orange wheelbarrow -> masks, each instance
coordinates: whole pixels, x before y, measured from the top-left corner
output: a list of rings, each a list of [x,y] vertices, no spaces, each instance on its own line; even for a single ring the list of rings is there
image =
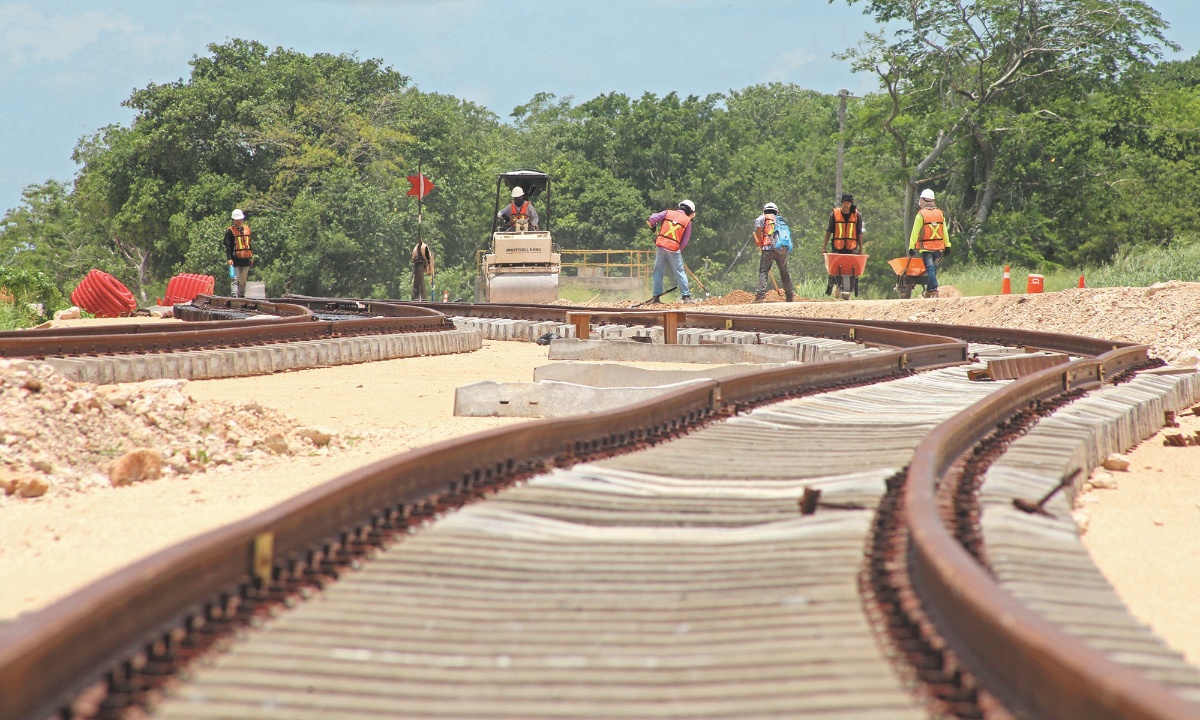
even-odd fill
[[[889,260],[888,264],[897,275],[897,282],[894,289],[902,299],[910,299],[914,288],[919,284],[923,289],[927,286],[928,280],[925,266],[921,257],[910,257],[906,256]]]
[[[866,262],[869,256],[864,254],[823,253],[828,276],[826,295],[831,295],[836,287],[839,296],[844,300],[850,300],[851,294],[858,296],[859,279],[863,274]]]

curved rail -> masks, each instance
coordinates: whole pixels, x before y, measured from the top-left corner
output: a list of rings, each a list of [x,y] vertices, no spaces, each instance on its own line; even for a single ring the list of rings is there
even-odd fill
[[[184,628],[197,630],[206,622],[229,615],[225,598],[249,596],[303,575],[332,555],[413,512],[431,497],[458,504],[489,486],[558,464],[571,464],[590,454],[611,452],[653,442],[742,406],[838,384],[883,378],[966,361],[965,343],[913,333],[906,348],[833,363],[821,363],[755,371],[693,385],[636,405],[577,417],[532,422],[448,441],[380,462],[327,483],[259,515],[163,551],[103,579],[10,627],[0,629],[0,717],[39,717],[54,712],[110,669],[138,653],[153,638]]]
[[[212,301],[271,313],[261,318],[209,321],[199,327],[187,323],[144,325],[136,324],[73,328],[44,328],[0,333],[0,357],[19,358],[39,358],[51,356],[96,355],[168,352],[245,345],[256,345],[359,335],[452,330],[454,326],[445,315],[433,309],[382,303],[369,304],[369,316],[344,320],[323,320],[316,317],[311,309],[299,303],[279,303],[198,296],[202,303]]]
[[[1028,376],[991,395],[934,430],[917,446],[904,489],[906,521],[911,537],[908,567],[925,609],[947,641],[992,694],[1000,698],[1008,708],[1051,720],[1081,718],[1092,720],[1180,720],[1197,717],[1198,709],[1158,684],[1117,663],[1032,612],[1003,589],[956,540],[941,519],[935,498],[936,487],[954,462],[1006,418],[1029,406],[1069,391],[1098,385],[1107,377],[1148,361],[1146,346],[1131,346]]]
[[[1004,344],[1031,345],[1093,357],[1053,368],[1016,382],[939,427],[917,449],[908,475],[906,512],[913,538],[910,556],[913,577],[939,626],[982,680],[997,683],[997,696],[1046,717],[1192,718],[1195,711],[1160,686],[1118,666],[1051,627],[998,588],[941,524],[933,496],[933,487],[958,456],[1009,416],[1036,401],[1092,385],[1147,361],[1147,348],[1070,336],[924,324],[911,334],[892,324],[689,313],[694,326],[812,334],[869,342],[899,348],[849,360],[756,371],[691,385],[637,405],[572,418],[531,422],[449,441],[385,460],[327,483],[259,515],[162,551],[0,631],[0,717],[38,717],[53,713],[105,673],[167,637],[177,640],[235,616],[238,598],[265,599],[361,551],[368,539],[408,525],[408,519],[470,501],[497,485],[559,465],[653,443],[745,406],[852,381],[862,381],[964,362],[967,346],[946,336],[1009,340]],[[438,307],[454,314],[525,313],[523,308],[482,306]],[[530,308],[528,318],[556,320],[571,308]]]

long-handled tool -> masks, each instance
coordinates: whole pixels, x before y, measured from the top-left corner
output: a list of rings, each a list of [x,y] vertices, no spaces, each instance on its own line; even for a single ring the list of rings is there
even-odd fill
[[[684,263],[684,267],[686,271],[692,278],[697,284],[704,293],[706,300],[710,297],[709,293],[700,280],[692,270]]]
[[[678,289],[677,286],[668,289],[664,291],[659,295],[657,295],[645,301],[636,304],[630,307],[634,308],[639,307],[655,301],[657,298],[661,298],[661,296],[672,292]]]
[[[1075,469],[1074,471],[1062,477],[1059,483],[1052,489],[1039,499],[1035,501],[1028,500],[1023,498],[1014,498],[1011,503],[1018,509],[1031,514],[1037,514],[1045,516],[1051,516],[1049,512],[1044,509],[1045,504],[1056,494],[1064,488],[1071,484],[1081,473],[1081,469]]]
[[[730,263],[726,268],[719,280],[722,281],[726,278],[740,257],[742,253],[749,244],[750,241],[754,239],[753,235],[751,235],[735,255],[734,259]]]

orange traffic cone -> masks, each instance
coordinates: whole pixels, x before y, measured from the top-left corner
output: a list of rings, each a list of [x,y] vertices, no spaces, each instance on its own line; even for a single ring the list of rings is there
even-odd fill
[[[1085,288],[1085,276],[1081,274],[1079,277],[1078,284],[1078,288]]]
[[[1011,294],[1011,285],[1010,266],[1006,265],[1003,272],[1001,288],[1001,294]]]

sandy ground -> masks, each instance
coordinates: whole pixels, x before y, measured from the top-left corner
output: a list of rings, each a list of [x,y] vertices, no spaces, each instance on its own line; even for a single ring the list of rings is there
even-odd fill
[[[1127,454],[1131,462],[1129,471],[1112,473],[1117,489],[1096,489],[1082,496],[1079,503],[1090,520],[1082,540],[1116,591],[1139,619],[1152,627],[1192,664],[1200,668],[1200,625],[1197,621],[1196,598],[1200,597],[1200,446],[1164,447],[1163,436],[1170,434],[1194,435],[1200,428],[1200,418],[1190,413],[1177,418],[1181,428],[1166,428]]]
[[[489,343],[473,354],[397,360],[249,378],[190,382],[184,389],[194,399],[234,404],[252,400],[289,415],[302,424],[323,425],[339,431],[351,447],[322,457],[276,458],[251,467],[225,466],[207,472],[118,488],[9,501],[0,508],[0,620],[40,607],[126,564],[176,542],[252,514],[315,485],[383,457],[459,435],[512,423],[518,419],[452,417],[454,388],[476,380],[528,381],[534,367],[546,363],[546,349],[530,343]],[[1200,593],[1200,447],[1163,447],[1158,436],[1133,451],[1131,472],[1115,474],[1119,488],[1093,490],[1080,501],[1090,520],[1084,540],[1102,569],[1137,617],[1150,625],[1200,667],[1200,624],[1195,623],[1194,600]],[[865,318],[972,324],[1068,332],[1152,344],[1158,357],[1183,362],[1200,350],[1200,285],[1173,282],[1157,288],[1075,290],[1045,295],[898,301],[737,304],[714,302],[687,309],[818,317]],[[1200,429],[1200,418],[1181,416],[1180,433]]]

